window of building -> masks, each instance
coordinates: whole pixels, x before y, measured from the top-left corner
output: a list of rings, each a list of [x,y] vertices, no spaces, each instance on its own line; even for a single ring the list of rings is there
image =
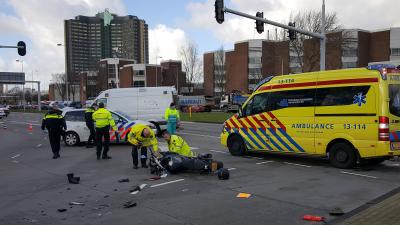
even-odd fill
[[[145,82],[143,81],[134,81],[133,87],[145,87]]]
[[[145,75],[145,71],[143,70],[135,70],[134,72],[135,76],[144,76]]]
[[[342,56],[345,57],[357,57],[358,55],[358,50],[354,48],[351,48],[347,49],[343,49]]]
[[[342,64],[342,68],[357,68],[358,67],[357,62],[343,62]]]
[[[330,106],[345,105],[349,105],[354,104],[354,96],[356,96],[360,94],[365,96],[368,92],[370,88],[370,86],[353,86],[351,87],[342,87],[322,88],[318,88],[316,92],[316,101],[315,105],[318,106]]]
[[[400,56],[400,48],[391,48],[391,56]]]

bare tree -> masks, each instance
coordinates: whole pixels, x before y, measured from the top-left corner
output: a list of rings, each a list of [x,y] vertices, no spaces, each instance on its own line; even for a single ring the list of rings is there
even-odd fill
[[[55,93],[57,93],[61,98],[63,102],[66,98],[66,77],[64,73],[59,73],[57,74],[52,74],[52,82],[54,85],[55,89]]]
[[[304,41],[311,38],[310,37],[299,33],[297,33],[297,39],[290,42],[290,51],[293,52],[296,58],[291,60],[293,62],[298,63],[301,68],[302,72],[310,71],[311,70],[319,65],[319,46],[313,45],[310,50],[311,54],[305,56],[304,51]],[[321,27],[322,15],[320,11],[306,11],[304,12],[299,12],[296,14],[290,16],[290,20],[296,23],[296,27],[301,29],[316,33],[321,33]],[[327,13],[325,16],[325,32],[331,32],[340,31],[343,27],[339,24],[337,15],[334,11],[334,13]],[[345,34],[341,39],[336,37],[327,39],[327,44],[332,43],[336,44],[340,46],[347,44]],[[308,67],[305,66],[305,60],[309,63]]]
[[[197,45],[191,41],[187,41],[179,50],[179,54],[180,56],[182,61],[182,65],[183,69],[186,74],[186,82],[188,89],[189,96],[193,93],[194,85],[200,81],[202,74],[202,61],[200,57],[199,58],[199,53]]]
[[[225,59],[225,53],[224,48],[221,44],[221,46],[214,54],[214,72],[213,70],[214,76],[214,82],[216,89],[220,91],[217,93],[221,95],[225,94],[226,86],[228,82],[228,77],[226,72]]]

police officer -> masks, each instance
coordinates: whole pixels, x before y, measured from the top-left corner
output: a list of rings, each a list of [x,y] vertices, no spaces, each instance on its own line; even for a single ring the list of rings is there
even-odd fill
[[[59,152],[60,150],[60,139],[63,133],[63,129],[66,130],[67,128],[65,120],[63,116],[61,114],[63,113],[57,108],[59,107],[55,106],[47,113],[46,113],[42,121],[42,125],[40,129],[45,130],[45,127],[48,131],[49,139],[51,147],[53,154],[53,159],[59,158],[60,156]]]
[[[187,143],[183,138],[177,135],[171,135],[168,131],[164,130],[162,134],[163,138],[167,141],[169,151],[172,152],[174,152],[180,155],[188,157],[194,157],[195,155],[191,150],[190,146]]]
[[[176,109],[175,104],[176,103],[171,103],[169,108],[166,109],[164,117],[167,122],[167,129],[170,134],[175,134],[176,128],[177,125],[180,119],[179,111]]]
[[[158,142],[152,129],[146,125],[142,124],[135,124],[131,129],[130,133],[128,135],[128,141],[133,145],[132,148],[132,152],[131,152],[133,163],[133,167],[134,169],[138,169],[138,149],[142,150],[141,151],[141,157],[140,155],[141,162],[141,166],[144,168],[148,168],[147,164],[146,166],[147,158],[147,147],[148,147],[152,146],[152,150],[155,152],[159,151],[158,150]]]
[[[87,141],[86,147],[88,148],[92,148],[95,143],[96,143],[95,138],[96,137],[95,134],[94,121],[92,117],[92,116],[95,111],[95,107],[96,106],[92,105],[85,111],[85,117],[86,125],[90,132],[90,135]]]
[[[102,159],[111,159],[111,157],[107,155],[109,150],[110,134],[109,135],[110,126],[116,132],[117,128],[111,114],[108,110],[104,108],[104,103],[100,102],[98,106],[100,108],[92,114],[93,121],[94,119],[96,126],[96,137],[97,153],[96,151],[97,156],[97,160],[99,160],[101,155],[102,155]],[[103,146],[103,144],[102,140],[104,136],[104,149],[102,153]]]

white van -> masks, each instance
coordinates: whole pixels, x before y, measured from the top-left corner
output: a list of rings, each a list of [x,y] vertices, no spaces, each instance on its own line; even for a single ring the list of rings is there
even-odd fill
[[[165,128],[166,123],[164,116],[165,111],[174,100],[174,95],[176,95],[176,89],[173,87],[141,87],[139,88],[127,88],[109,89],[102,92],[99,95],[94,101],[98,105],[101,101],[105,104],[107,109],[114,111],[119,111],[124,113],[136,120],[141,120],[151,122],[157,127],[158,131]]]

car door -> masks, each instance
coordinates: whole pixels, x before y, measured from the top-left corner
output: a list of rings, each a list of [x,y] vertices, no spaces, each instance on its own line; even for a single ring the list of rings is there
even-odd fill
[[[66,124],[67,126],[67,131],[72,131],[78,134],[80,141],[86,141],[90,135],[90,131],[89,130],[86,126],[86,124],[84,116],[85,111],[83,110],[78,110],[76,111],[70,111],[66,112],[65,117]]]
[[[125,141],[120,139],[122,138],[121,137],[124,133],[124,126],[128,121],[124,118],[120,116],[115,113],[111,112],[112,116],[113,119],[117,127],[117,131],[113,131],[110,126],[110,141],[118,143],[121,142]]]

